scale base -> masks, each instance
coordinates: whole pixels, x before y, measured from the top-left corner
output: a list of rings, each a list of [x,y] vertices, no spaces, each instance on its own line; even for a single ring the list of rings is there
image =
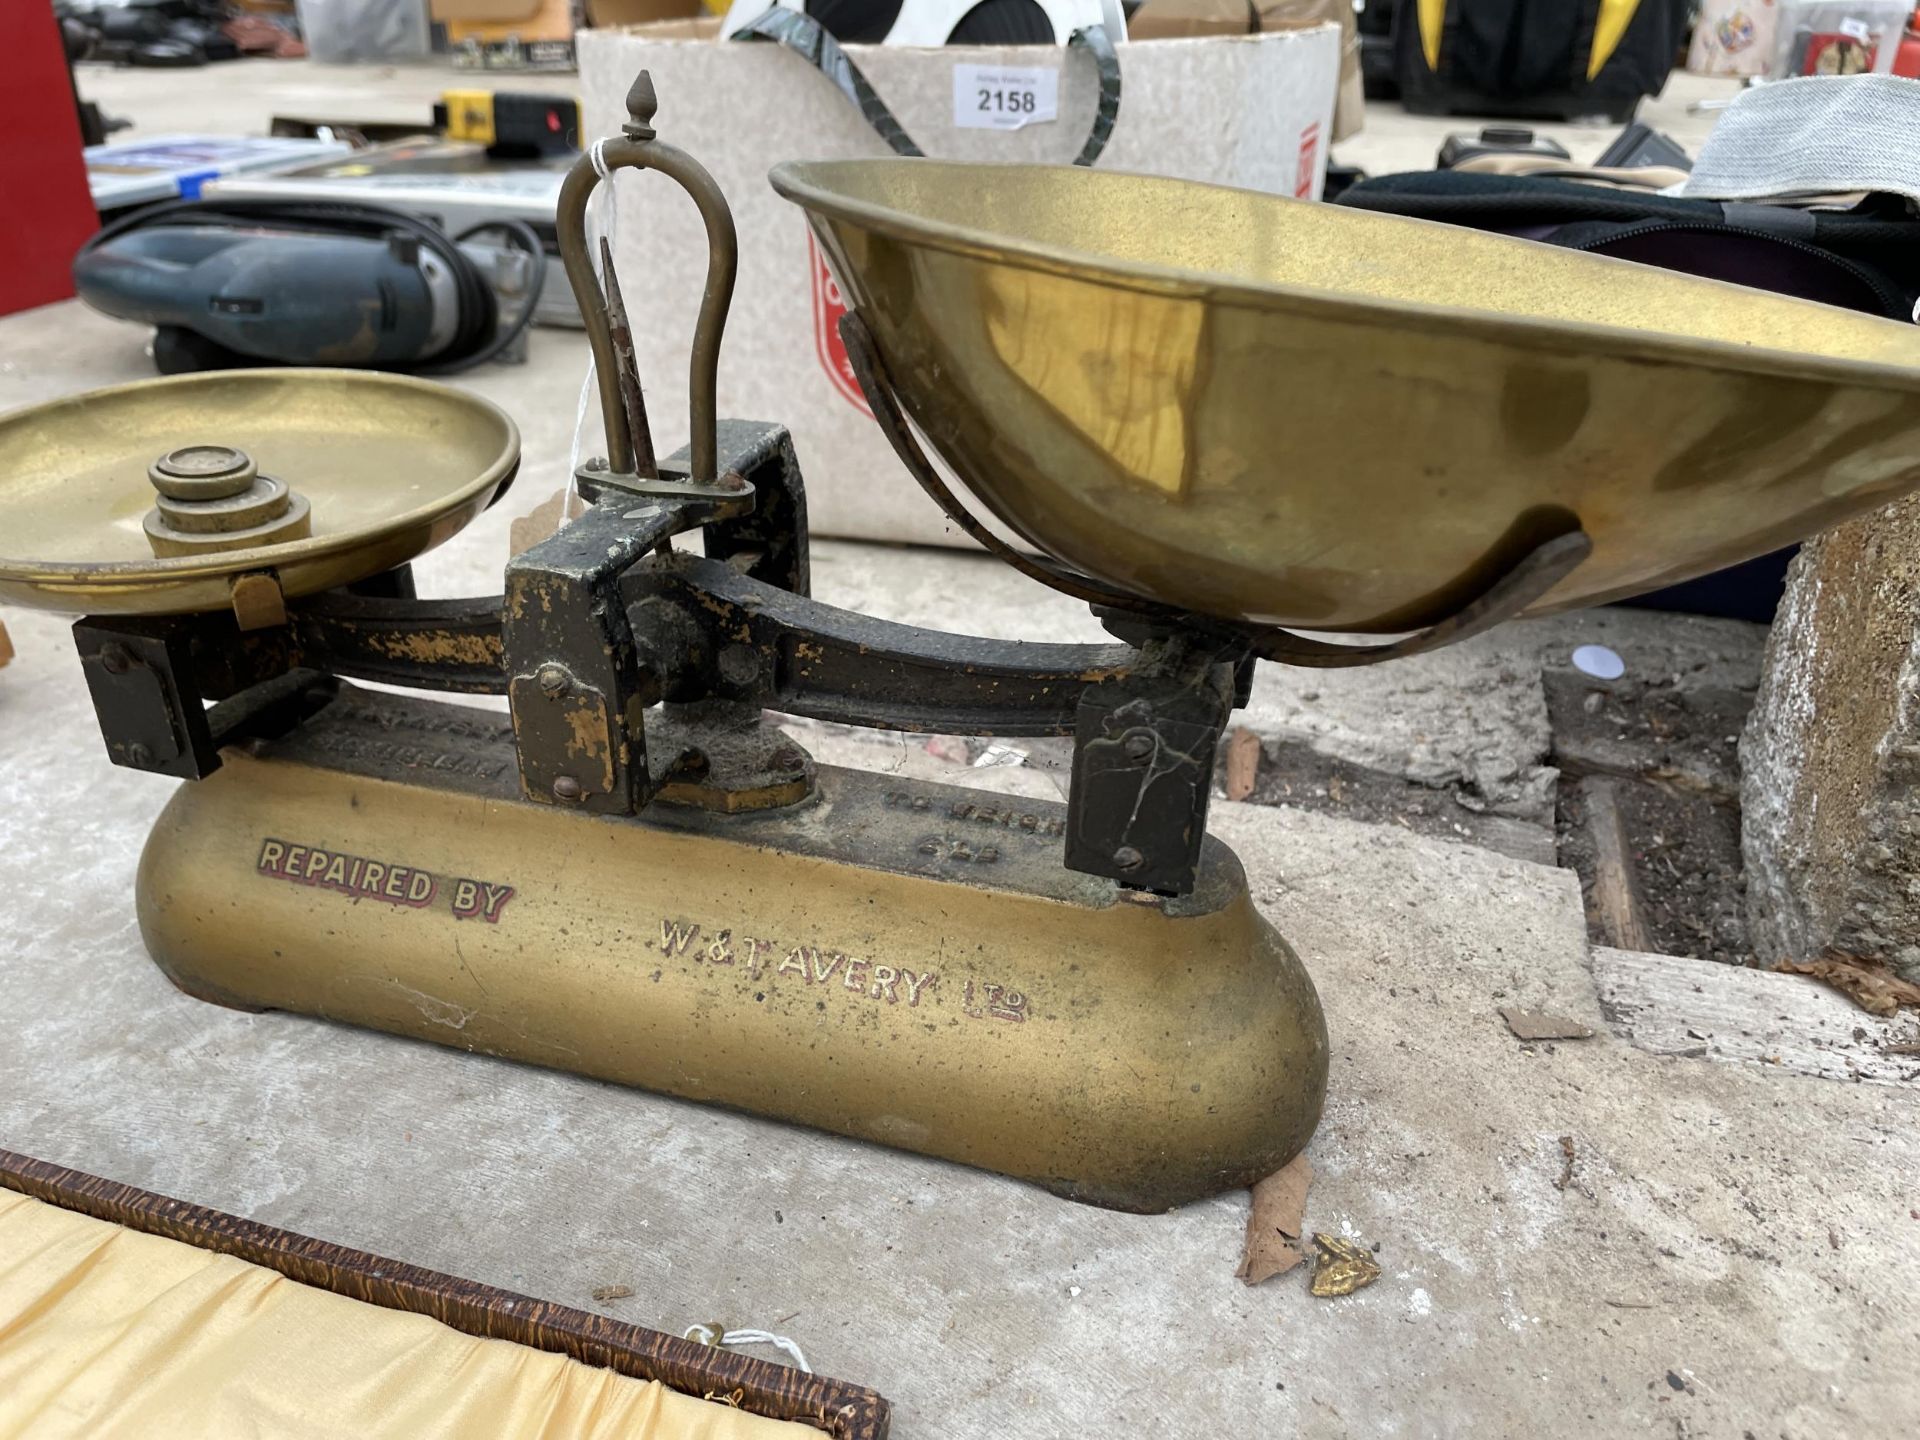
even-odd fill
[[[1323,1012],[1299,959],[1252,907],[1239,863],[1222,843],[1207,841],[1194,893],[1176,900],[1137,892],[1062,867],[1065,807],[823,766],[809,801],[743,815],[657,804],[637,819],[594,817],[522,799],[507,719],[492,712],[349,690],[287,738],[229,750],[220,772],[181,787],[156,825],[138,871],[138,916],[151,955],[181,990],[223,1005],[302,1012],[761,1114],[1005,1173],[1077,1200],[1132,1211],[1161,1211],[1271,1174],[1304,1147],[1320,1115],[1329,1062]]]

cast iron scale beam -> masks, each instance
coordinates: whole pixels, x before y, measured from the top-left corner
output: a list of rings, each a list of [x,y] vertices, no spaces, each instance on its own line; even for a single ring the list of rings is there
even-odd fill
[[[294,604],[285,629],[247,633],[228,615],[83,619],[75,633],[111,757],[120,764],[196,779],[219,767],[219,746],[288,729],[328,702],[337,676],[422,690],[509,696],[526,798],[606,814],[636,814],[671,774],[646,758],[650,707],[730,701],[838,723],[976,735],[1077,737],[1072,816],[1067,856],[1075,868],[1174,893],[1188,887],[1203,830],[1213,747],[1245,674],[1240,655],[1163,639],[1136,645],[1050,645],[952,635],[882,621],[824,604],[800,592],[807,575],[803,496],[786,433],[777,427],[727,424],[726,484],[704,488],[665,477],[640,493],[602,480],[588,514],[510,562],[505,596],[420,601],[406,576]],[[706,556],[672,551],[667,541],[698,528]],[[685,464],[679,455],[660,467],[670,477]],[[684,728],[655,712],[676,740]]]
[[[231,614],[81,620],[75,633],[110,755],[117,763],[193,779],[214,771],[222,745],[291,728],[328,701],[340,677],[448,693],[507,695],[524,793],[529,800],[610,815],[638,814],[673,779],[688,727],[657,707],[717,702],[866,727],[988,736],[1072,736],[1074,752],[1065,859],[1070,868],[1169,894],[1190,888],[1204,830],[1215,748],[1233,708],[1245,702],[1253,659],[1272,642],[1210,620],[1101,605],[1106,623],[1125,644],[1053,645],[955,635],[878,620],[810,598],[803,484],[786,431],[777,425],[720,423],[713,478],[694,479],[689,450],[669,457],[652,477],[585,466],[580,487],[595,502],[585,515],[509,562],[504,596],[422,601],[405,570],[291,605],[287,627],[243,632]],[[1416,637],[1421,644],[1455,639],[1523,606],[1585,551],[1578,531],[1541,545],[1456,618]],[[672,540],[697,530],[704,554],[676,551]],[[669,751],[649,760],[649,726],[668,736]]]
[[[1122,645],[1051,645],[954,635],[892,623],[827,605],[808,597],[804,497],[787,434],[777,426],[724,424],[724,483],[702,487],[683,480],[685,454],[671,457],[642,491],[599,477],[597,502],[583,517],[510,563],[506,596],[418,600],[405,573],[292,605],[286,628],[242,632],[230,614],[81,620],[74,631],[111,757],[119,764],[194,779],[216,770],[222,745],[291,728],[327,702],[339,677],[430,691],[510,696],[524,791],[528,799],[608,814],[636,814],[670,778],[670,766],[647,763],[648,710],[723,701],[839,723],[908,731],[1000,736],[1073,736],[1075,746],[1066,859],[1071,868],[1174,894],[1188,887],[1204,826],[1215,747],[1233,707],[1245,701],[1253,647],[1212,624],[1187,626],[1108,612]],[[672,550],[672,537],[700,530],[705,556]]]

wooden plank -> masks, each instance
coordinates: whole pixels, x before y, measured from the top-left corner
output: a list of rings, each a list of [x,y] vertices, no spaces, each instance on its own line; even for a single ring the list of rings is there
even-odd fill
[[[1591,955],[1601,1008],[1615,1030],[1640,1049],[1659,1055],[1761,1064],[1787,1072],[1840,1080],[1903,1085],[1920,1091],[1920,1027],[1911,1016],[1882,1019],[1866,1013],[1831,988],[1808,978],[1692,959],[1594,946]]]
[[[1603,932],[1613,945],[1628,950],[1647,952],[1653,948],[1642,917],[1632,867],[1632,853],[1618,799],[1618,782],[1608,778],[1589,777],[1580,786],[1595,855],[1594,907]]]

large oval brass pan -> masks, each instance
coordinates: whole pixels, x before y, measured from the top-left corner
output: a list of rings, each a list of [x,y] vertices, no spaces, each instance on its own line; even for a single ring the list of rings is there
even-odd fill
[[[69,613],[162,614],[225,609],[234,576],[270,568],[288,599],[329,589],[399,566],[457,533],[510,483],[519,461],[519,432],[505,413],[479,397],[422,379],[361,371],[285,368],[215,372],[137,382],[55,401],[0,417],[0,602]],[[185,558],[157,559],[141,525],[156,499],[146,468],[170,449],[199,444],[236,446],[312,504],[311,538]]]
[[[1442,619],[1526,545],[1577,519],[1595,542],[1592,556],[1534,608],[1540,612],[1624,597],[1755,555],[1828,526],[1920,483],[1920,329],[1763,292],[1478,232],[1181,181],[1082,169],[885,160],[780,165],[772,184],[805,208],[849,296],[869,325],[903,405],[944,460],[995,514],[1041,549],[1113,585],[1203,613],[1331,630],[1394,631]]]

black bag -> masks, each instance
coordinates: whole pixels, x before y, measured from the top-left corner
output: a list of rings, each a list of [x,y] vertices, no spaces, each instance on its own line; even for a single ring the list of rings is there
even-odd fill
[[[1404,106],[1415,114],[1457,114],[1571,120],[1601,115],[1620,124],[1631,118],[1642,95],[1658,95],[1674,65],[1688,22],[1688,0],[1398,0],[1394,15],[1394,74]]]
[[[1848,212],[1817,211],[1785,206],[1679,198],[1543,176],[1507,176],[1455,171],[1425,171],[1378,177],[1357,183],[1341,194],[1338,204],[1523,236],[1553,244],[1773,291],[1898,320],[1913,320],[1920,295],[1920,222],[1898,196],[1871,196]]]
[[[1810,211],[1790,207],[1690,199],[1612,188],[1559,178],[1430,171],[1377,177],[1351,186],[1336,203],[1516,236],[1813,300],[1897,320],[1920,321],[1920,221],[1898,196],[1872,196],[1849,212]],[[1793,545],[1724,570],[1625,601],[1631,606],[1769,622],[1783,592],[1787,564],[1799,547]]]

